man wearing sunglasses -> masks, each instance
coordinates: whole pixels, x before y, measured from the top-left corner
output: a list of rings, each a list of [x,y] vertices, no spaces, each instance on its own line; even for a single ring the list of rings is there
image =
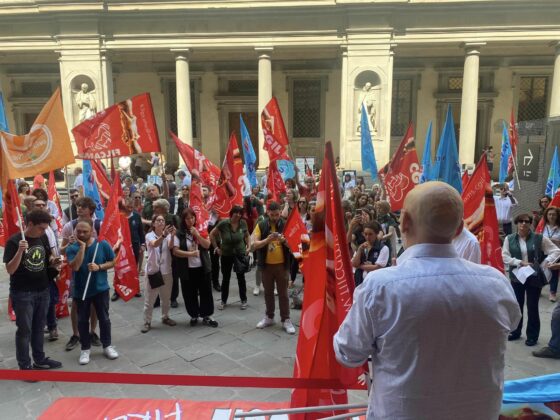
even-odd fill
[[[499,196],[494,198],[496,210],[498,221],[501,226],[504,235],[508,235],[512,233],[512,209],[518,205],[518,201],[513,196],[509,190],[508,184],[504,183],[499,186]]]
[[[76,219],[78,217],[77,212],[76,200],[79,198],[79,191],[73,188],[69,190],[70,200],[71,203],[70,206],[66,208],[63,212],[63,223],[65,224],[72,220]]]

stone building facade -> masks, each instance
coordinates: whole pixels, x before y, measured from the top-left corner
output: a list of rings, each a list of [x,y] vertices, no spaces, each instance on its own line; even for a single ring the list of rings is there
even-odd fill
[[[409,121],[414,121],[419,155],[423,152],[426,128],[434,122],[432,147],[436,148],[448,104],[453,106],[461,163],[476,163],[484,146],[492,145],[499,156],[502,120],[508,120],[512,108],[518,120],[540,120],[560,114],[560,6],[557,0],[197,0],[182,1],[122,0],[0,0],[0,83],[12,132],[25,133],[52,91],[60,84],[67,123],[73,127],[80,117],[75,98],[85,82],[99,109],[144,91],[151,94],[163,149],[172,165],[179,161],[167,131],[176,131],[181,139],[194,145],[215,162],[221,162],[230,131],[239,129],[239,113],[243,115],[257,151],[260,169],[267,166],[258,114],[273,94],[279,99],[294,156],[311,156],[320,162],[324,141],[331,140],[343,169],[361,169],[359,121],[362,104],[366,104],[378,165],[385,164],[405,132]]]

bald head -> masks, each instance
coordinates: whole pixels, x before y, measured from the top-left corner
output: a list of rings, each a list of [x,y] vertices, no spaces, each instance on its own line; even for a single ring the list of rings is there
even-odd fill
[[[451,243],[452,239],[462,230],[463,206],[462,198],[454,188],[445,183],[436,181],[420,184],[409,192],[405,200],[401,220],[401,230],[405,236],[406,246],[422,243]]]

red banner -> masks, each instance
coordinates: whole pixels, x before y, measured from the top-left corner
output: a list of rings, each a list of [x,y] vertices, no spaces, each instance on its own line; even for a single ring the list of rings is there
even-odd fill
[[[201,188],[199,181],[193,179],[191,182],[191,186],[189,200],[189,205],[196,214],[196,228],[199,233],[204,237],[208,237],[208,226],[210,217],[209,213],[204,204]]]
[[[70,294],[70,284],[72,276],[72,270],[69,264],[65,261],[62,265],[61,269],[60,274],[56,282],[57,287],[59,296],[58,301],[55,307],[56,315],[57,318],[61,318],[69,316],[69,311],[68,302]]]
[[[281,159],[290,160],[286,153],[286,150],[289,143],[287,134],[279,106],[276,98],[272,97],[261,113],[261,121],[264,138],[264,149],[268,152],[270,161]]]
[[[478,238],[481,249],[481,264],[489,265],[503,272],[504,270],[499,233],[499,228],[491,184],[491,180],[487,165],[486,156],[487,155],[483,154],[462,194],[464,205],[464,219],[465,227],[473,233]]]
[[[78,158],[94,160],[94,159],[109,158],[151,152],[160,152],[158,133],[149,93],[144,93],[115,104],[98,113],[91,118],[84,121],[72,129],[78,151]]]
[[[462,190],[464,191],[469,181],[469,175],[467,170],[465,170],[461,178],[462,184]]]
[[[120,238],[122,242],[117,254],[115,263],[114,288],[117,294],[126,302],[133,298],[140,290],[139,277],[136,260],[132,248],[130,230],[127,216],[120,214]]]
[[[243,202],[242,188],[243,182],[243,163],[241,157],[235,132],[231,132],[229,142],[216,191],[216,200],[213,207],[221,218],[225,218],[229,217],[229,213],[233,206],[242,206]]]
[[[120,240],[119,231],[121,228],[121,224],[119,206],[119,202],[122,196],[122,188],[120,182],[114,182],[112,187],[109,201],[105,210],[105,215],[99,234],[99,240],[107,240],[113,247]]]
[[[294,207],[289,215],[285,225],[283,233],[286,240],[290,249],[296,258],[302,253],[301,246],[303,240],[308,239],[308,233],[305,225],[302,220],[301,216],[297,208],[298,207]]]
[[[357,385],[363,372],[362,367],[351,369],[344,367],[336,361],[333,346],[333,337],[351,307],[354,286],[338,184],[331,143],[327,142],[318,192],[311,237],[311,246],[308,257],[304,260],[303,269],[306,285],[294,370],[294,378],[310,378],[337,379],[348,385]],[[347,403],[347,389],[297,389],[292,392],[291,407],[299,407]],[[314,419],[327,416],[328,412],[294,415],[290,419]]]
[[[107,176],[105,167],[104,167],[99,160],[91,160],[92,172],[94,176],[94,180],[98,188],[103,204],[109,199],[111,193],[112,185]]]
[[[2,223],[3,227],[2,231],[3,235],[0,239],[0,246],[4,246],[9,238],[13,235],[20,232],[20,225],[17,213],[18,210],[21,216],[21,207],[18,194],[16,190],[14,180],[9,180],[6,190],[3,190],[4,195],[3,202],[3,216]]]
[[[419,181],[421,170],[415,147],[413,133],[413,127],[411,123],[394,156],[386,167],[386,173],[379,172],[383,178],[386,191],[393,211],[397,211],[402,209],[406,195],[414,188]]]
[[[57,229],[60,234],[63,226],[63,214],[62,209],[60,203],[60,199],[56,187],[56,183],[53,170],[49,174],[48,189],[48,197],[50,201],[54,202],[56,206],[58,211],[58,215],[55,219],[57,225]]]
[[[558,190],[552,200],[548,207],[560,207],[560,190]],[[546,221],[545,220],[542,216],[535,230],[535,232],[541,234],[543,233]]]
[[[514,112],[512,108],[510,119],[509,129],[510,139],[510,144],[512,152],[509,156],[508,161],[508,174],[512,174],[515,168],[514,162],[515,162],[517,157],[518,135],[517,129],[514,116]]]
[[[267,189],[269,197],[268,198],[280,203],[281,199],[280,195],[286,192],[286,186],[284,181],[278,169],[276,161],[271,161],[269,164],[267,176]]]

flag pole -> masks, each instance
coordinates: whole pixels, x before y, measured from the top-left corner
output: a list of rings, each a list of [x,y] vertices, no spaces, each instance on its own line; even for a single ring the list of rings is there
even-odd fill
[[[68,173],[68,165],[65,165],[65,182],[68,200],[69,206],[69,221],[72,221],[73,219],[72,208],[72,204],[70,196],[69,186]]]
[[[517,182],[517,184],[519,188],[519,190],[521,190],[521,186],[518,175],[517,166],[516,162],[517,156],[513,157],[512,155],[512,160],[514,168],[514,172],[515,178]]]
[[[92,273],[92,271],[89,271],[83,295],[82,300],[85,300],[91,277]],[[97,253],[99,244],[99,240],[96,241],[96,246],[94,252],[93,258],[92,259],[92,263],[94,263]]]

